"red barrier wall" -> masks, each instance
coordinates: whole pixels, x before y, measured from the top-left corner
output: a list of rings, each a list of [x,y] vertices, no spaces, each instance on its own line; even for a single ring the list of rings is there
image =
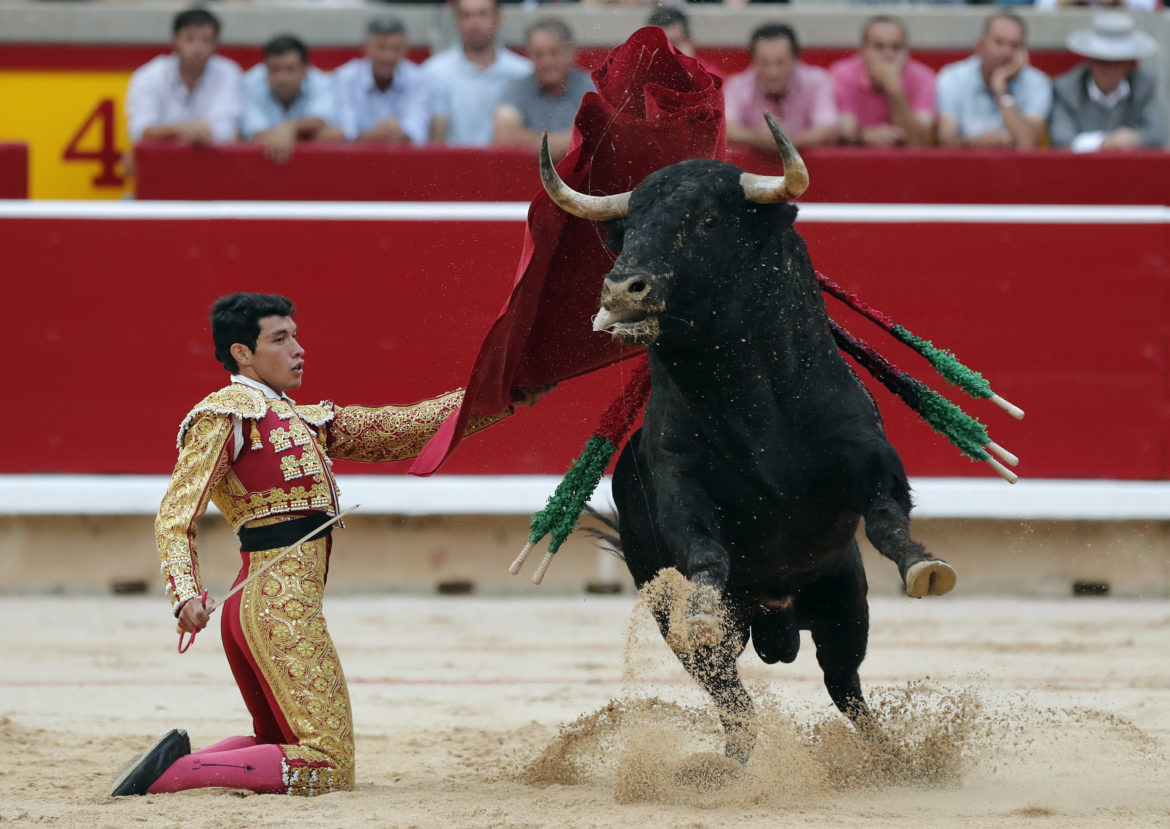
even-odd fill
[[[28,197],[28,172],[29,162],[27,145],[20,143],[0,143],[0,199],[23,199]]]
[[[511,149],[476,150],[440,147],[397,148],[362,145],[302,145],[290,163],[277,166],[266,160],[259,146],[237,145],[218,148],[194,148],[157,144],[140,146],[136,152],[138,171],[137,196],[143,199],[209,200],[349,200],[528,201],[541,189],[536,159],[526,151]],[[835,203],[865,202],[930,203],[1166,204],[1170,177],[1170,153],[1154,151],[1084,155],[1048,150],[1020,153],[990,151],[929,149],[888,151],[853,148],[819,148],[803,154],[813,174],[812,185],[801,201]],[[780,158],[733,148],[729,161],[754,172],[781,174]]]
[[[479,341],[510,288],[522,233],[520,223],[475,222],[2,219],[0,223],[8,307],[4,431],[9,437],[0,472],[167,472],[174,460],[174,438],[179,419],[200,397],[227,379],[214,362],[204,314],[215,296],[235,290],[283,292],[296,300],[309,370],[301,401],[407,402],[462,384]],[[917,333],[955,351],[1030,415],[1018,424],[986,402],[962,402],[991,427],[992,438],[1023,457],[1022,475],[1033,477],[1164,479],[1170,474],[1167,376],[1169,231],[1166,225],[948,224],[847,224],[800,222],[816,266]],[[566,383],[539,406],[465,442],[443,471],[457,473],[562,473],[622,384],[622,366]],[[890,432],[912,475],[987,475],[986,467],[969,463],[882,390],[877,393]],[[922,362],[829,298],[834,315],[904,366],[939,386]]]
[[[542,188],[535,156],[524,149],[483,150],[445,147],[402,148],[355,144],[301,145],[290,162],[278,166],[265,159],[261,147],[252,144],[210,148],[181,147],[162,144],[143,144],[135,150],[137,198],[170,200],[421,201],[529,201]]]

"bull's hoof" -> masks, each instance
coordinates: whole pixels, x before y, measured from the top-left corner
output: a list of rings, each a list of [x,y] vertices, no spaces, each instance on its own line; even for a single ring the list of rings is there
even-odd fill
[[[718,613],[695,613],[684,617],[682,624],[672,625],[667,636],[667,644],[678,653],[690,654],[703,647],[714,647],[721,643],[723,636],[722,620]]]
[[[704,753],[690,756],[679,762],[673,769],[673,777],[677,785],[701,792],[711,792],[727,788],[742,777],[744,762],[712,753]]]
[[[715,613],[700,613],[689,616],[686,621],[686,626],[688,630],[688,637],[695,648],[706,647],[714,647],[722,641],[723,637],[722,623],[719,615]]]
[[[907,595],[913,598],[919,598],[927,594],[944,595],[953,589],[957,581],[956,571],[946,562],[936,559],[929,559],[914,563],[907,569],[904,580]]]

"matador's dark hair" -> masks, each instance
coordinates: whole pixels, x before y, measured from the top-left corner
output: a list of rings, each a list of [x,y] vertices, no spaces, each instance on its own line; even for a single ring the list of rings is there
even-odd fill
[[[242,343],[255,352],[260,332],[260,319],[270,316],[290,316],[296,313],[295,305],[284,296],[242,292],[238,292],[218,298],[213,305],[209,316],[212,332],[215,356],[231,374],[237,373],[239,368],[230,351],[232,344]]]

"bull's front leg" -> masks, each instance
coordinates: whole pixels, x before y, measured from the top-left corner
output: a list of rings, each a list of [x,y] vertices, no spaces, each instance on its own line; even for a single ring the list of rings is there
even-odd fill
[[[738,675],[737,661],[748,641],[749,626],[744,612],[725,596],[731,570],[728,551],[714,538],[714,509],[700,497],[676,490],[674,494],[658,500],[662,536],[672,553],[679,574],[665,573],[659,582],[661,591],[650,602],[665,640],[689,673],[710,695],[717,708],[725,733],[725,754],[729,758],[745,764],[755,743],[757,728],[753,703]]]
[[[666,482],[660,482],[658,504],[662,535],[670,549],[679,570],[689,583],[678,599],[683,603],[682,614],[671,633],[670,644],[677,652],[689,652],[701,647],[712,647],[724,640],[726,621],[722,598],[730,577],[730,558],[727,550],[715,538],[715,508],[704,496],[699,484],[680,476]]]

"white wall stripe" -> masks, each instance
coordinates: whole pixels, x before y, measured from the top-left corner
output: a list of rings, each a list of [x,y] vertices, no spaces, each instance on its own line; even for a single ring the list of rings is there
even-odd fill
[[[137,220],[285,220],[308,221],[526,221],[529,204],[522,202],[390,202],[94,201],[0,200],[0,219],[77,219],[114,221]],[[801,222],[845,223],[993,223],[1016,224],[1170,224],[1170,207],[1154,205],[1018,205],[952,204],[811,204],[800,205]]]
[[[313,221],[526,221],[529,204],[521,202],[275,202],[231,201],[8,201],[0,200],[0,218],[31,219],[140,220],[290,220]]]
[[[912,479],[916,501],[915,518],[1037,519],[1042,520],[1170,520],[1170,481],[1024,480],[1013,486],[997,478],[923,478]],[[561,478],[541,475],[491,476],[438,475],[428,479],[408,476],[353,475],[339,477],[343,505],[362,504],[362,514],[429,515],[515,515],[526,517],[543,507]],[[160,475],[0,475],[0,515],[149,515],[156,511],[169,477]],[[609,509],[611,480],[605,478],[590,503],[601,511]]]

